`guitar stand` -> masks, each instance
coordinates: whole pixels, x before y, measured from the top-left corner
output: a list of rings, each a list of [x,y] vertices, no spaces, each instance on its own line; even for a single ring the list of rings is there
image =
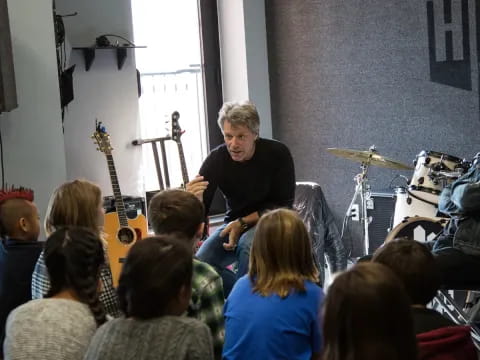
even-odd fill
[[[132,141],[132,145],[140,145],[149,143],[152,145],[152,149],[154,157],[156,169],[160,190],[164,190],[166,188],[170,188],[170,180],[166,155],[165,141],[172,140],[172,137],[168,136],[164,137],[147,139],[139,139]],[[160,147],[162,159],[163,167],[165,178],[165,183],[162,174],[162,168],[160,162],[158,151],[157,142],[160,142]]]

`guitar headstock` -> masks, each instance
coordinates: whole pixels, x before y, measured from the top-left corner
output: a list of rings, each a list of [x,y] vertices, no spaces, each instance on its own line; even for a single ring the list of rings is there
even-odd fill
[[[96,120],[96,130],[91,137],[94,139],[94,143],[98,146],[97,150],[102,152],[107,155],[111,155],[111,152],[113,149],[110,142],[110,136],[106,131],[105,127],[101,124],[103,123]]]
[[[172,122],[171,127],[171,136],[172,140],[178,143],[180,143],[180,139],[184,132],[181,128],[179,123],[179,119],[180,115],[178,111],[174,111],[172,114],[171,121]]]

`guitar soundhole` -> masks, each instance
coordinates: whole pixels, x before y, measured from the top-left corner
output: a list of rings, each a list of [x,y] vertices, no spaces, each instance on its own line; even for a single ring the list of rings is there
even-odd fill
[[[135,239],[135,234],[133,230],[129,228],[121,228],[118,232],[118,239],[122,244],[127,245],[131,244]]]

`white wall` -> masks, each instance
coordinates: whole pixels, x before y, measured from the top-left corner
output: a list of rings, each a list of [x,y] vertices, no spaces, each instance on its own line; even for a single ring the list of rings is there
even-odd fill
[[[11,112],[0,115],[0,126],[4,152],[6,183],[26,186],[34,189],[37,205],[43,218],[50,195],[55,187],[64,182],[66,178],[64,147],[64,141],[62,133],[60,108],[51,0],[7,0],[9,13],[18,101],[19,107]]]
[[[94,61],[89,71],[85,71],[83,55],[80,51],[71,51],[70,64],[77,64],[74,73],[74,100],[69,104],[65,118],[65,148],[68,179],[86,178],[99,184],[104,194],[113,194],[105,156],[97,151],[90,137],[94,130],[95,118],[103,122],[111,136],[111,141],[114,148],[113,153],[122,195],[143,195],[143,181],[139,173],[141,154],[141,148],[130,145],[131,141],[139,137],[138,105],[136,71],[134,56],[134,50],[130,48],[127,52],[127,58],[122,70],[118,70],[116,56],[114,50],[98,50]],[[116,34],[132,40],[133,33],[130,0],[82,0],[56,0],[57,13],[64,14],[78,12],[77,16],[64,19],[67,39],[72,46],[92,46],[96,37],[102,34]]]
[[[219,20],[220,44],[224,101],[235,101],[249,99],[255,103],[261,118],[260,135],[264,137],[272,138],[270,94],[266,37],[265,8],[264,1],[254,0],[217,0]]]

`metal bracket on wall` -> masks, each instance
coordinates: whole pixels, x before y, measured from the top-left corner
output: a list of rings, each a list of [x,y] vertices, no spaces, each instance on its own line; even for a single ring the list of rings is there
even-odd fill
[[[102,47],[95,46],[91,47],[73,47],[73,50],[82,50],[85,62],[85,70],[89,71],[93,62],[95,58],[96,50],[115,50],[116,54],[117,62],[117,66],[118,70],[121,70],[125,62],[127,55],[127,49],[138,48],[146,48],[146,46],[104,46]]]

